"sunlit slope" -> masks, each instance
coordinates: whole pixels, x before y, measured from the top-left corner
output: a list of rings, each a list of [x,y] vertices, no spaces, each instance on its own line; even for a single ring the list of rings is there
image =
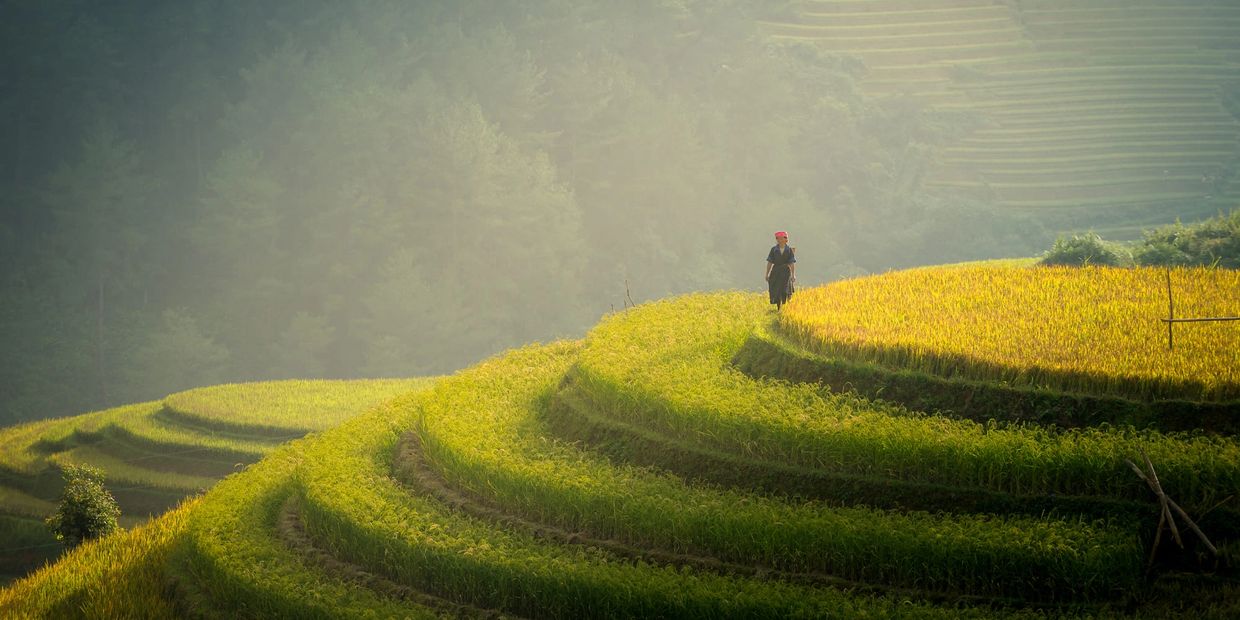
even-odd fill
[[[926,183],[1022,210],[1033,210],[1054,223],[1092,222],[1074,211],[1116,206],[1122,215],[1151,220],[1145,224],[1206,216],[1240,195],[1234,182],[1240,137],[1240,125],[1224,104],[1223,89],[1240,79],[1240,4],[1200,0],[1177,2],[1090,0],[1032,0],[1004,3],[981,0],[811,0],[798,15],[768,22],[767,31],[775,39],[809,41],[826,49],[857,55],[868,67],[861,86],[874,94],[910,94],[941,109],[968,113],[980,125],[957,142],[944,147]],[[1116,229],[1115,234],[1134,234],[1134,230]]]
[[[960,269],[921,269],[835,283],[803,292],[780,317],[779,330],[817,353],[941,375],[1087,393],[1100,393],[1140,400],[1240,401],[1240,329],[1229,323],[1180,324],[1174,331],[1174,347],[1169,348],[1167,327],[1159,320],[1169,313],[1168,283],[1178,317],[1220,317],[1240,314],[1240,272],[1226,269],[1139,269],[1054,267],[1024,268],[976,267]]]
[[[69,464],[90,465],[104,470],[108,487],[122,507],[122,524],[131,525],[171,507],[186,496],[201,492],[228,475],[257,460],[280,443],[335,425],[369,405],[422,385],[423,380],[372,380],[364,381],[289,381],[215,386],[172,395],[164,401],[132,405],[73,417],[32,423],[0,430],[0,547],[8,551],[2,571],[14,577],[63,550],[41,523],[54,509],[62,484],[60,469]]]
[[[1229,435],[1240,433],[1240,333],[1233,323],[1186,323],[1173,327],[1174,348],[1169,348],[1167,325],[1159,320],[1170,312],[1167,287],[1169,275],[1177,318],[1235,316],[1240,308],[1240,278],[1235,270],[1181,269],[1041,268],[1027,269],[979,266],[959,269],[930,268],[838,283],[804,292],[773,326],[756,330],[739,361],[747,371],[821,382],[896,401],[978,419],[1035,420],[1067,426],[1086,426],[1104,423],[1182,431],[1204,430]]]
[[[754,335],[774,314],[757,294],[692,294],[606,316],[582,341],[526,346],[379,403],[335,426],[282,446],[128,542],[135,551],[122,561],[108,540],[0,594],[0,614],[43,614],[66,607],[59,585],[96,610],[107,600],[149,605],[152,616],[239,617],[851,617],[976,618],[1233,616],[1240,611],[1240,586],[1233,571],[1240,520],[1228,496],[1240,491],[1240,447],[1234,438],[1100,427],[1070,429],[977,422],[830,391],[816,384],[757,378],[734,367]],[[1164,547],[1146,572],[1158,504],[1122,461],[1148,453],[1172,497],[1200,520],[1223,556],[1198,565],[1205,551],[1189,538],[1187,554]],[[132,567],[103,583],[101,571],[74,565]]]
[[[1018,265],[980,264],[919,269],[841,282],[802,292],[784,313],[758,324],[735,359],[736,366],[749,374],[812,382],[958,418],[1051,424],[1063,427],[1113,426],[1233,435],[1240,433],[1240,332],[1233,323],[1185,323],[1173,328],[1175,348],[1169,348],[1165,318],[1169,311],[1166,280],[1170,276],[1176,317],[1235,316],[1240,298],[1240,281],[1235,270],[1179,269],[1029,268]]]

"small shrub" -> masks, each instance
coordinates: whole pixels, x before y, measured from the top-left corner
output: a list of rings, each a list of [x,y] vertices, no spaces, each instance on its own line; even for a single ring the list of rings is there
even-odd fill
[[[46,522],[58,540],[63,541],[67,547],[75,547],[85,541],[106,535],[119,529],[117,521],[121,511],[115,499],[103,486],[104,476],[103,472],[93,467],[68,465],[64,469],[65,486],[58,511],[47,518]]]
[[[1132,258],[1127,249],[1118,244],[1106,242],[1097,233],[1088,233],[1081,235],[1075,235],[1069,238],[1059,237],[1051,248],[1041,260],[1039,264],[1046,265],[1058,265],[1079,266],[1088,265],[1127,266],[1132,264]]]
[[[1146,232],[1141,245],[1137,249],[1135,258],[1138,264],[1156,266],[1212,266],[1228,268],[1240,268],[1240,210],[1190,226],[1185,226],[1179,223]]]
[[[1147,266],[1188,266],[1194,263],[1192,258],[1173,243],[1163,239],[1152,240],[1148,239],[1134,251],[1134,260],[1138,265]]]

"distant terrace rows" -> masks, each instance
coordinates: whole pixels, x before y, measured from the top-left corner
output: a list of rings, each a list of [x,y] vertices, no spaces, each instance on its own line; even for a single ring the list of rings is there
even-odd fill
[[[1240,4],[1201,0],[1178,2],[1091,0],[1020,0],[1012,3],[989,0],[808,0],[799,14],[765,22],[766,31],[775,39],[807,41],[831,51],[857,55],[868,67],[861,87],[874,95],[911,95],[940,109],[973,113],[980,124],[964,138],[940,150],[936,167],[925,180],[927,186],[961,192],[1011,208],[1038,211],[1166,204],[1165,221],[1207,215],[1240,197],[1235,176],[1240,154],[1240,124],[1223,104],[1222,89],[1240,81]]]

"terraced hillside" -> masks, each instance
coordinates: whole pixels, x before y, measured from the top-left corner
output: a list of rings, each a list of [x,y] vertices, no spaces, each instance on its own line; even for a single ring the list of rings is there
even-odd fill
[[[1240,199],[1240,124],[1225,100],[1240,80],[1240,6],[1233,2],[1197,0],[1182,2],[1095,0],[806,0],[798,13],[765,24],[775,39],[808,41],[830,50],[857,55],[868,68],[861,87],[875,94],[912,95],[943,110],[963,111],[980,120],[974,131],[938,152],[938,166],[924,179],[928,187],[966,193],[1008,208],[1039,214],[1055,225],[1083,228],[1098,222],[1126,221],[1104,231],[1113,238],[1138,236],[1141,226],[1210,216]]]
[[[68,464],[91,465],[106,472],[107,486],[122,507],[122,525],[133,526],[176,505],[186,496],[201,493],[223,478],[261,459],[278,445],[309,433],[332,427],[371,404],[421,385],[422,381],[386,380],[378,381],[291,381],[213,386],[175,394],[162,401],[132,405],[74,417],[36,422],[0,431],[0,545],[0,572],[8,581],[64,551],[41,521],[55,510],[62,485],[61,467]]]
[[[266,617],[932,617],[1233,617],[1240,611],[1240,582],[1234,566],[1240,530],[1240,445],[1234,435],[1207,427],[1190,434],[1094,424],[1076,412],[1077,427],[1011,423],[868,398],[779,374],[778,356],[809,358],[818,355],[778,337],[773,315],[754,294],[687,295],[608,316],[582,341],[523,347],[381,404],[331,429],[288,444],[144,529],[85,546],[64,562],[0,591],[0,613],[50,615],[66,610],[150,609],[153,616]],[[1183,552],[1166,540],[1151,554],[1159,504],[1123,461],[1146,453],[1156,466],[1163,486],[1217,544],[1217,556],[1187,535]],[[765,339],[784,347],[762,362],[753,343]]]

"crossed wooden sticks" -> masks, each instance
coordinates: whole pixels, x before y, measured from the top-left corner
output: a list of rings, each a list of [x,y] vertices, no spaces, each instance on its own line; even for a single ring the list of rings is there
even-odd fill
[[[1174,539],[1179,547],[1183,550],[1184,546],[1180,533],[1173,516],[1172,509],[1179,515],[1212,553],[1217,556],[1219,552],[1183,509],[1166,494],[1162,488],[1152,463],[1144,450],[1140,448],[1140,452],[1148,471],[1144,471],[1130,460],[1124,460],[1140,478],[1144,480],[1158,498],[1161,509],[1160,520],[1156,534],[1147,563],[1147,570],[1152,566],[1165,526],[1170,530]]]

